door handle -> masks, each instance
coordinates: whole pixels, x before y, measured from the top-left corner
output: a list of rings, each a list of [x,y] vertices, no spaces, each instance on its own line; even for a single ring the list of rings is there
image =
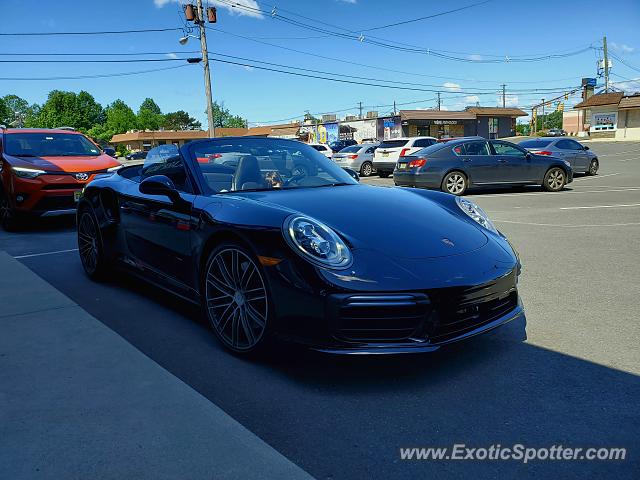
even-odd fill
[[[469,158],[463,158],[462,161],[465,162],[470,162],[473,160]]]
[[[507,160],[505,159],[498,159],[498,162],[501,163],[507,163]]]

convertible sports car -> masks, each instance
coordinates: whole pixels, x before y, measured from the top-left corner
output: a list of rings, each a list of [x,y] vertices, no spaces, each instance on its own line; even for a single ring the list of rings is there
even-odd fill
[[[131,166],[98,177],[87,186],[77,208],[79,254],[86,273],[96,280],[115,267],[123,267],[173,293],[200,305],[222,344],[236,353],[257,352],[276,338],[305,345],[321,351],[344,353],[393,353],[435,350],[442,346],[492,329],[524,315],[516,287],[521,263],[506,238],[495,228],[483,210],[469,200],[445,193],[407,188],[390,188],[361,185],[344,170],[307,145],[296,141],[268,138],[225,138],[194,141],[179,148],[168,144],[149,151],[143,166]]]

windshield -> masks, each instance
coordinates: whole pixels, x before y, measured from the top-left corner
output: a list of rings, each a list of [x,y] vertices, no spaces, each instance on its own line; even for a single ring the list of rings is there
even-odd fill
[[[519,146],[525,148],[543,148],[548,146],[553,140],[527,140],[529,141],[524,141],[519,143]]]
[[[33,156],[37,157],[56,156],[96,156],[100,154],[98,147],[82,135],[78,134],[56,133],[13,133],[5,136],[5,152],[10,155],[17,156]]]
[[[222,193],[236,191],[255,191],[319,187],[358,184],[348,173],[310,146],[298,141],[266,138],[222,138],[194,143],[191,147],[190,151],[211,193]]]
[[[404,139],[406,140],[386,140],[382,142],[378,147],[382,149],[387,148],[396,148],[405,146],[408,142],[409,140]]]

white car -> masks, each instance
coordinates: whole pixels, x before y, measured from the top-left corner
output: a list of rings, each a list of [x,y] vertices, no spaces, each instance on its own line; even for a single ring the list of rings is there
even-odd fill
[[[373,165],[379,176],[383,178],[386,178],[393,173],[396,164],[399,158],[405,156],[410,155],[424,148],[437,143],[437,139],[433,137],[401,137],[382,141],[375,151],[373,159]]]
[[[330,158],[332,157],[333,153],[332,149],[327,145],[325,144],[314,143],[310,143],[309,146],[310,146],[324,155],[325,157]]]

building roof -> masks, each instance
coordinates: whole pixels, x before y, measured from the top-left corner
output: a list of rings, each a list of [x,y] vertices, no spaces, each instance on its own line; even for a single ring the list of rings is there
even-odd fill
[[[466,110],[480,116],[505,116],[514,117],[525,116],[528,114],[522,110],[518,108],[487,107],[470,107]]]
[[[183,140],[191,140],[209,138],[209,134],[207,131],[197,130],[183,130],[179,131],[169,130],[163,130],[159,131],[133,131],[121,134],[117,134],[112,137],[111,143],[124,143],[133,141],[150,140],[164,140],[168,141]]]
[[[401,110],[400,113],[401,120],[465,120],[470,119],[472,120],[476,118],[475,114],[465,111],[426,110]]]
[[[215,137],[243,136],[247,135],[248,129],[241,127],[219,127],[215,129]]]
[[[590,97],[586,100],[579,103],[574,106],[574,108],[586,108],[598,106],[611,105],[617,105],[620,101],[624,95],[622,92],[611,92],[609,93],[603,93],[594,95]]]
[[[295,128],[296,133],[300,125],[296,122],[292,122],[294,123],[265,126],[262,126],[249,128],[247,132],[243,135],[256,136],[281,135],[285,135],[289,134],[288,132]]]
[[[637,95],[626,96],[621,99],[617,108],[621,109],[640,108],[640,94],[635,94]]]

